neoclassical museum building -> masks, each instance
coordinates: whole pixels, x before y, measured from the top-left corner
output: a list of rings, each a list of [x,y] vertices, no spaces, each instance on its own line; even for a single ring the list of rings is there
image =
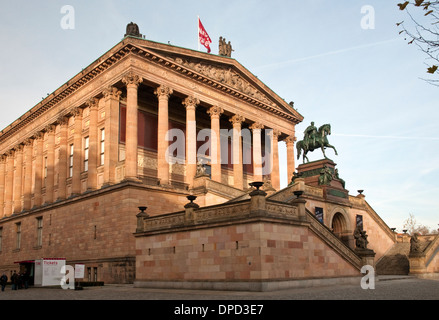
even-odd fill
[[[139,286],[173,286],[184,283],[197,287],[210,283],[211,287],[269,290],[272,284],[358,278],[363,262],[379,261],[397,242],[397,237],[366,201],[363,194],[349,195],[342,180],[334,175],[330,183],[323,186],[318,178],[323,167],[335,172],[335,163],[328,159],[296,167],[295,126],[303,121],[303,116],[236,60],[226,55],[216,55],[147,40],[135,28],[127,28],[127,34],[120,42],[0,132],[0,270],[10,275],[14,269],[32,273],[34,260],[45,258],[65,259],[68,265],[83,264],[85,268],[84,281],[102,281],[106,283],[133,283]],[[356,251],[354,232],[359,225],[369,234],[367,254]],[[289,187],[280,190],[280,163],[287,164]],[[437,259],[427,255],[429,272],[437,272]],[[286,143],[287,159],[279,159],[278,143]],[[435,251],[439,241],[432,241],[430,250]]]

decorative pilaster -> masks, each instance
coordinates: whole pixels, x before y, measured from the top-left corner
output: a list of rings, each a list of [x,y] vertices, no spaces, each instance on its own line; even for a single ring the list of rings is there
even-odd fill
[[[254,181],[260,182],[263,181],[262,172],[262,153],[261,134],[261,130],[265,127],[261,124],[259,123],[255,123],[249,128],[252,130],[253,136],[253,177]]]
[[[271,183],[273,187],[277,190],[281,189],[280,188],[280,180],[279,159],[278,144],[279,140],[278,140],[281,133],[279,130],[271,130],[269,134],[270,134],[271,138],[271,151],[272,155],[271,160]]]
[[[83,109],[78,107],[71,112],[74,117],[74,128],[73,151],[73,164],[72,185],[72,189],[71,196],[79,195],[81,192],[81,176],[82,158],[83,160],[82,153],[82,127],[83,113]]]
[[[38,132],[34,137],[34,149],[36,150],[35,155],[35,160],[34,183],[34,207],[38,207],[42,205],[42,198],[43,176],[43,160],[44,136],[43,132]]]
[[[136,181],[139,181],[137,177],[137,165],[138,161],[137,157],[138,139],[138,87],[143,82],[143,78],[131,72],[122,78],[122,82],[127,86],[127,97],[126,120],[126,139],[125,162],[125,179]]]
[[[169,129],[169,114],[168,109],[169,97],[173,94],[173,90],[166,86],[162,85],[156,89],[154,93],[158,96],[158,144],[157,159],[158,169],[157,176],[159,180],[161,185],[168,185],[170,181],[169,180],[169,160],[166,156],[166,152],[169,146],[169,142],[165,139]]]
[[[32,176],[33,172],[32,168],[33,146],[33,139],[27,139],[24,143],[24,178],[23,210],[27,211],[31,209],[32,186]]]
[[[292,177],[295,170],[295,157],[294,146],[296,139],[296,137],[292,136],[290,136],[285,139],[285,141],[287,149],[287,165],[288,179],[289,181]]]
[[[240,115],[234,115],[230,120],[233,126],[232,151],[232,157],[234,180],[234,187],[239,189],[243,189],[243,170],[242,151],[242,147],[241,128],[242,124],[246,119]]]
[[[55,159],[54,151],[55,147],[55,133],[56,125],[50,125],[46,127],[47,141],[46,147],[47,161],[46,165],[47,175],[45,179],[45,187],[46,191],[45,196],[45,203],[48,204],[54,202],[54,183],[55,179],[54,175]]]
[[[14,152],[13,150],[9,150],[6,154],[7,159],[6,160],[6,168],[5,191],[5,203],[4,216],[9,216],[12,214],[13,210],[13,187],[14,179],[13,181],[14,173]]]
[[[213,106],[206,112],[210,115],[211,119],[210,153],[211,161],[211,179],[218,182],[222,182],[221,169],[221,162],[220,125],[220,115],[224,112],[222,108],[217,106]]]
[[[68,125],[69,119],[67,116],[63,116],[58,119],[59,131],[59,148],[58,171],[58,200],[64,200],[67,196],[66,181],[68,177],[67,165],[68,163]]]
[[[5,186],[6,178],[5,180],[6,170],[6,156],[1,154],[0,159],[0,219],[4,216],[5,200]]]
[[[197,147],[196,124],[196,108],[200,102],[198,98],[192,97],[187,97],[183,102],[183,104],[186,108],[186,182],[192,189],[197,166]]]
[[[97,126],[98,120],[98,113],[99,99],[95,98],[92,98],[85,103],[89,109],[89,149],[88,166],[87,189],[90,190],[97,190],[97,181],[98,147],[98,130]]]
[[[22,195],[22,186],[23,180],[22,182],[23,174],[23,146],[24,145],[20,144],[14,148],[15,150],[15,165],[14,180],[13,211],[14,213],[18,213],[22,211],[21,197]]]
[[[119,131],[119,109],[120,97],[122,92],[118,89],[114,87],[109,87],[103,91],[105,106],[105,138],[104,147],[105,151],[104,160],[104,178],[103,185],[110,185],[115,183],[116,179],[116,167],[118,160]]]

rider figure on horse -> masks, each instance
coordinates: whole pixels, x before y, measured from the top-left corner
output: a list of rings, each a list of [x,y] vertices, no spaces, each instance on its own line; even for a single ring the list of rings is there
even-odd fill
[[[315,145],[316,139],[317,129],[314,124],[314,122],[311,122],[311,125],[307,127],[305,131],[304,132],[304,142],[308,150],[310,149],[310,145],[314,147]]]

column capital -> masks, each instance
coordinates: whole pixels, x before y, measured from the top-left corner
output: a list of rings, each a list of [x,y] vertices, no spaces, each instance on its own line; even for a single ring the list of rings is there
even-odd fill
[[[39,131],[32,136],[34,140],[35,141],[39,140],[43,140],[44,136],[44,132],[40,131]]]
[[[143,81],[143,78],[140,76],[131,71],[130,72],[123,76],[122,78],[122,82],[126,85],[133,85],[138,87]]]
[[[264,129],[264,125],[260,123],[256,122],[254,123],[250,126],[251,131],[252,130],[259,130]]]
[[[208,108],[207,114],[209,114],[211,118],[218,117],[224,112],[223,108],[222,108],[218,106],[212,106],[209,110]]]
[[[77,117],[81,117],[83,113],[83,109],[81,107],[77,107],[73,109],[72,109],[69,114],[72,116],[76,118]]]
[[[15,154],[15,150],[13,148],[5,152],[5,155],[8,159],[13,158],[14,154]]]
[[[291,144],[293,144],[293,146],[296,140],[297,142],[297,138],[294,136],[289,136],[284,140],[287,145],[287,146]]]
[[[270,131],[269,129],[267,134],[273,138],[274,139],[278,139],[278,137],[283,133],[279,130],[275,129],[271,129]]]
[[[168,98],[169,100],[170,95],[174,94],[173,93],[173,89],[165,85],[160,85],[154,92],[155,96],[156,94],[158,98],[163,98],[161,97]]]
[[[200,104],[200,100],[199,99],[192,96],[189,96],[183,100],[183,105],[187,108],[185,109],[191,108],[195,108]]]
[[[48,124],[50,125],[47,125],[44,129],[45,132],[49,134],[51,133],[55,133],[56,127],[56,125],[52,124]]]
[[[86,104],[87,107],[91,109],[96,108],[97,110],[99,103],[99,99],[95,97],[88,99],[85,104]]]
[[[22,152],[24,148],[24,145],[20,143],[21,144],[18,144],[12,148],[15,152]]]
[[[69,118],[68,116],[64,115],[58,117],[56,122],[58,123],[56,124],[63,126],[61,125],[65,125],[68,124]]]
[[[237,124],[241,125],[245,120],[246,119],[242,116],[238,114],[236,114],[228,120],[234,125],[239,125]]]
[[[107,99],[111,98],[112,99],[119,100],[121,96],[122,92],[118,88],[111,86],[107,87],[109,88],[104,89],[102,93],[103,93],[104,98]]]
[[[31,138],[26,138],[23,143],[26,147],[34,145],[33,144],[33,142],[34,138],[30,137]]]

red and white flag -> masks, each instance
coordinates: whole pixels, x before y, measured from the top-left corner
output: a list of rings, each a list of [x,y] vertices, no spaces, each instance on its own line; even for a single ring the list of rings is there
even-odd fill
[[[211,52],[210,45],[212,42],[212,41],[209,36],[198,16],[198,33],[199,43],[200,43],[205,47],[207,48],[209,54]]]

